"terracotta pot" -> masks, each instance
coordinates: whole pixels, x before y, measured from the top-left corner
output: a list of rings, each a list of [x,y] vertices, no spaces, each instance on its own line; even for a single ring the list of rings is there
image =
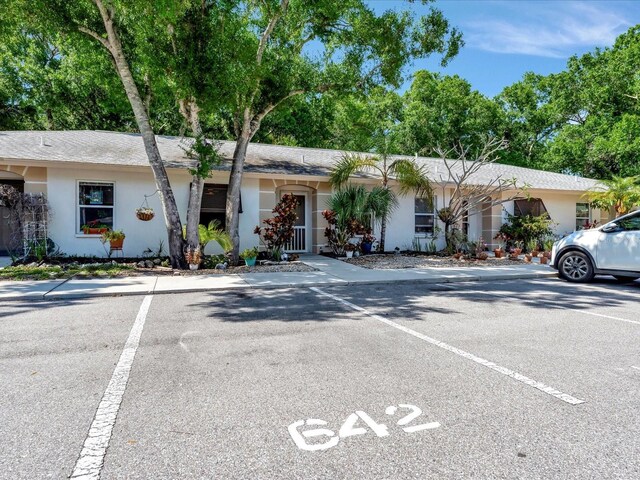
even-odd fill
[[[544,256],[540,257],[540,264],[548,264],[549,260],[549,258],[543,255]]]
[[[119,250],[123,248],[123,246],[124,238],[120,239],[114,240],[110,240],[110,249],[113,250]]]
[[[520,255],[522,253],[522,249],[520,248],[513,248],[512,251],[512,253],[516,255]]]
[[[496,258],[503,258],[505,252],[501,249],[494,249],[494,254]]]
[[[543,256],[548,259],[552,258],[551,257],[551,252],[549,252],[545,251],[544,253],[543,251]]]
[[[519,260],[519,255],[514,253],[510,253],[512,254],[509,254],[509,259],[512,260]]]
[[[100,235],[108,230],[108,228],[90,228],[92,227],[89,228],[84,230],[85,235],[86,234],[93,235]]]
[[[525,262],[530,263],[531,263],[532,259],[533,258],[531,254],[525,254],[524,259]]]
[[[531,252],[531,255],[535,258],[537,258],[539,255],[539,251],[535,250]]]

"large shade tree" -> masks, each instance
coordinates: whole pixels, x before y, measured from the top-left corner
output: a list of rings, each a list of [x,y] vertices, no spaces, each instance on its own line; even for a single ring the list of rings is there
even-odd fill
[[[179,0],[172,2],[160,0],[80,0],[76,2],[57,0],[11,0],[11,11],[19,30],[27,23],[36,31],[81,42],[92,39],[92,49],[87,58],[100,52],[113,65],[129,103],[160,193],[169,239],[169,247],[173,266],[184,266],[181,220],[163,161],[155,140],[156,126],[152,112],[157,98],[171,99],[189,131],[198,139],[192,153],[194,159],[192,188],[187,219],[187,243],[195,243],[189,232],[197,233],[197,216],[202,182],[216,156],[203,139],[207,122],[230,119],[236,145],[231,169],[226,208],[227,228],[233,239],[233,259],[237,259],[239,244],[238,230],[240,189],[247,149],[266,117],[296,96],[350,93],[357,90],[364,91],[381,84],[397,86],[402,82],[403,67],[413,60],[439,52],[443,64],[456,54],[462,43],[460,34],[436,8],[418,19],[410,10],[377,13],[362,0],[327,0],[312,2],[297,0],[231,1]],[[23,11],[35,12],[27,17],[20,17]]]
[[[366,90],[381,84],[399,86],[402,80],[403,69],[410,61],[440,53],[444,64],[457,53],[462,43],[460,32],[451,27],[440,11],[433,9],[425,16],[416,18],[412,11],[387,11],[379,15],[363,0],[326,0],[317,2],[281,0],[270,0],[259,2],[242,2],[231,15],[241,15],[245,22],[242,34],[237,40],[229,60],[233,66],[225,94],[231,101],[229,106],[236,143],[226,205],[227,228],[234,242],[233,258],[237,257],[239,246],[238,226],[239,196],[248,145],[260,129],[266,117],[290,100],[301,95],[321,95],[329,92],[348,93],[357,90]],[[432,2],[423,0],[424,5]]]

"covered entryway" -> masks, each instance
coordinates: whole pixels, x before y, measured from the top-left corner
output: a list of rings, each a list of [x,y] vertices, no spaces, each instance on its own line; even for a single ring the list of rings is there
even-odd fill
[[[0,204],[0,256],[7,256],[11,247],[15,247],[15,243],[20,241],[15,238],[15,232],[12,231],[11,226],[11,221],[9,208]],[[14,187],[20,192],[24,192],[24,179],[19,175],[9,172],[0,172],[0,185],[8,185]]]
[[[310,252],[309,247],[311,243],[311,226],[309,221],[311,217],[311,203],[309,197],[308,192],[294,192],[293,193],[298,202],[298,206],[296,208],[297,219],[294,228],[294,236],[291,242],[286,245],[285,251],[293,253],[299,253]]]

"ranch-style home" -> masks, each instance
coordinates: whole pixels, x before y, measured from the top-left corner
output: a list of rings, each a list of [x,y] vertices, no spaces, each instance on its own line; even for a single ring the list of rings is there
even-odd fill
[[[46,194],[50,213],[46,233],[66,254],[103,256],[105,252],[98,235],[86,234],[82,226],[96,221],[125,232],[124,255],[139,256],[147,249],[155,250],[166,235],[160,203],[141,137],[136,134],[99,131],[2,131],[0,135],[0,183],[10,184],[25,192]],[[260,144],[250,144],[248,151],[241,192],[240,237],[242,249],[258,245],[260,240],[253,232],[255,227],[270,216],[275,203],[285,193],[294,193],[300,201],[295,237],[290,246],[292,252],[318,252],[327,248],[323,233],[326,223],[321,213],[332,190],[328,180],[329,170],[344,152],[339,151]],[[518,215],[546,210],[556,224],[556,234],[571,232],[588,221],[606,222],[610,213],[591,209],[583,194],[596,184],[595,180],[493,163],[477,173],[475,181],[487,181],[501,174],[503,178],[516,178],[520,184],[527,184],[529,200],[516,200],[466,217],[463,227],[470,239],[483,238],[489,244],[509,213]],[[444,245],[435,211],[446,205],[451,188],[437,189],[433,208],[419,198],[402,196],[387,225],[386,250],[409,249],[417,238],[423,246],[435,236],[439,248]],[[190,178],[188,171],[189,160],[184,153],[190,142],[179,137],[158,136],[157,140],[183,220],[186,216]],[[223,223],[229,168],[229,163],[220,166],[207,181],[202,201],[201,224],[216,218]],[[10,235],[6,209],[0,205],[0,255],[6,247]],[[441,159],[417,157],[417,161],[425,165],[435,179],[446,171]],[[157,214],[151,221],[143,222],[136,217],[135,211],[144,204],[145,198]],[[222,157],[231,158],[235,143],[220,142]],[[376,178],[357,177],[354,182],[376,184]]]

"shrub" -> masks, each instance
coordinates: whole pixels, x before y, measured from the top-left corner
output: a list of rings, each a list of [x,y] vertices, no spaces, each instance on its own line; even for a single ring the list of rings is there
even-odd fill
[[[271,212],[276,215],[263,221],[266,227],[256,226],[254,233],[260,236],[261,240],[265,246],[269,257],[277,259],[281,257],[282,251],[287,243],[288,243],[294,238],[294,226],[297,219],[296,208],[298,205],[298,201],[293,194],[285,194]]]
[[[528,246],[534,240],[538,245],[547,237],[551,236],[553,233],[552,227],[554,223],[547,213],[537,216],[530,215],[518,216],[508,215],[508,221],[501,226],[498,235],[507,240],[507,243],[512,245],[517,242]]]

